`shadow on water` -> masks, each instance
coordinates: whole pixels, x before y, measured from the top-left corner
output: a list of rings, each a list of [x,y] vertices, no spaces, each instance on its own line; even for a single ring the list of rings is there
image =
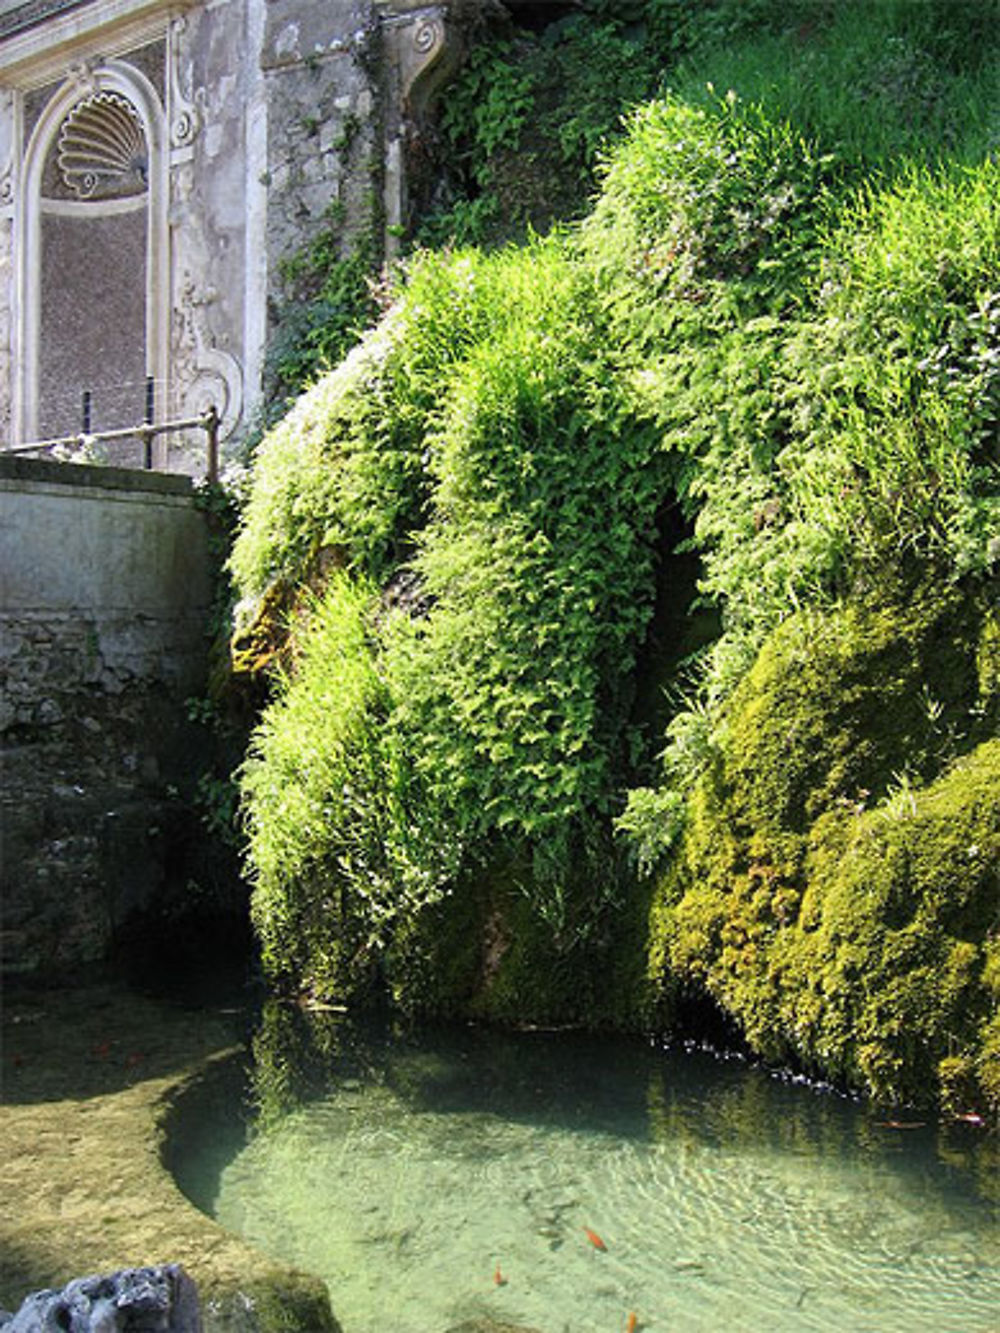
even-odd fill
[[[449,1025],[421,1026],[361,1019],[337,1012],[305,1012],[292,1005],[268,1000],[259,1013],[247,1056],[212,1070],[174,1109],[169,1162],[182,1187],[199,1206],[210,1211],[220,1173],[252,1135],[277,1129],[287,1117],[343,1089],[383,1088],[413,1115],[491,1115],[516,1124],[663,1143],[689,1140],[704,1147],[749,1152],[764,1150],[818,1159],[860,1155],[885,1166],[898,1162],[911,1172],[916,1160],[943,1183],[953,1174],[958,1189],[974,1188],[984,1201],[1000,1203],[1000,1143],[979,1127],[934,1120],[894,1120],[859,1101],[793,1075],[755,1065],[741,1055],[625,1037],[606,1038],[576,1031],[507,1033],[484,1027]]]
[[[161,1150],[161,1160],[184,1194],[202,1211],[211,1215],[222,1172],[248,1142],[252,1109],[246,1053],[240,1051],[214,1063],[196,1080],[182,1090],[173,1100],[162,1122],[164,1134]]]

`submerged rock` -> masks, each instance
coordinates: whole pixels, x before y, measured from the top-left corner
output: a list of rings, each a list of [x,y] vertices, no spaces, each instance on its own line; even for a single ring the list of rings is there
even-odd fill
[[[74,1279],[60,1290],[44,1290],[28,1296],[15,1315],[0,1315],[0,1330],[4,1333],[203,1333],[196,1285],[178,1264],[168,1265],[121,1270],[112,1274]]]

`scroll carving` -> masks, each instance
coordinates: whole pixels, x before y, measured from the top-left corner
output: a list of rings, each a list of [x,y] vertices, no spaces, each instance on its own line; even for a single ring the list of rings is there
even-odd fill
[[[448,23],[448,5],[438,4],[409,9],[403,0],[396,0],[396,4],[387,4],[382,13],[383,38],[388,65],[393,74],[399,111],[403,118],[420,124],[434,94],[458,63],[459,50]]]
[[[172,148],[184,148],[192,144],[204,124],[207,95],[205,88],[194,88],[191,70],[185,75],[182,65],[182,50],[189,20],[181,15],[172,21],[169,31],[170,141]]]
[[[0,207],[12,204],[14,197],[14,118],[13,93],[9,90],[0,90]]]

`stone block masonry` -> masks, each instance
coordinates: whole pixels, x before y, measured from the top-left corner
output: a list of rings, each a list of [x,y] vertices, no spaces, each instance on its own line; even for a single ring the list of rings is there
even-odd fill
[[[204,682],[211,589],[206,528],[187,478],[0,456],[0,972],[22,975],[54,970],[64,979],[106,958],[117,932],[154,904],[166,880],[188,813],[173,793],[191,787],[193,757],[184,703]]]

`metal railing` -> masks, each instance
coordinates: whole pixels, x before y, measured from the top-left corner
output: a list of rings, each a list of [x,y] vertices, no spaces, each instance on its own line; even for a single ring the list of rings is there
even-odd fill
[[[83,448],[115,440],[138,439],[143,445],[145,470],[153,470],[152,442],[157,436],[187,429],[203,429],[206,435],[206,478],[211,483],[217,482],[219,474],[219,439],[220,417],[213,403],[199,417],[156,423],[147,421],[138,426],[96,432],[82,431],[75,434],[7,447],[1,452],[19,454],[58,448]]]

